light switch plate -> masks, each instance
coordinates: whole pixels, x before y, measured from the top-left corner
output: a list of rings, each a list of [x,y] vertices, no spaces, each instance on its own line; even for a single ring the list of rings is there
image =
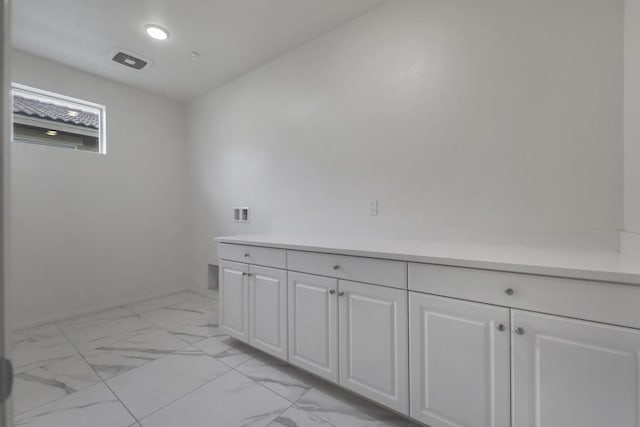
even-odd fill
[[[368,213],[370,216],[374,216],[378,215],[378,200],[373,200],[368,202]]]

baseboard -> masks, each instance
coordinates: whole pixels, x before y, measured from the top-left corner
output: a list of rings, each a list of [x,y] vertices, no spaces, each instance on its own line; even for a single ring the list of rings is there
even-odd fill
[[[151,299],[165,296],[181,292],[190,291],[194,291],[190,288],[186,287],[171,289],[160,292],[147,294],[143,297],[125,299],[107,304],[93,306],[76,310],[67,311],[62,315],[56,315],[40,317],[34,320],[19,322],[11,322],[11,329],[15,331],[19,330],[67,320],[72,318],[97,312],[111,309]]]
[[[624,254],[635,258],[640,259],[640,234],[636,233],[626,232],[620,232],[620,251]]]

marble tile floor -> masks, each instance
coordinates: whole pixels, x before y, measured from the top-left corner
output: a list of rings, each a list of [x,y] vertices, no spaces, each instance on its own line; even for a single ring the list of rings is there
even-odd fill
[[[183,292],[13,333],[13,355],[15,367],[14,418],[16,426],[59,427],[260,427],[309,427],[412,426],[416,425],[400,417],[226,336],[217,326],[218,294]]]

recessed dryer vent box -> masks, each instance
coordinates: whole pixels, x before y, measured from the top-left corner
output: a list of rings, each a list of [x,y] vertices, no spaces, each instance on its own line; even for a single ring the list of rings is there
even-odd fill
[[[234,207],[234,220],[235,222],[248,223],[249,221],[249,208],[247,207]]]

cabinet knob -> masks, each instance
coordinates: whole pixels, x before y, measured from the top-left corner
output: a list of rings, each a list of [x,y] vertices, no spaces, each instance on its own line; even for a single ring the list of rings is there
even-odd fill
[[[246,258],[250,257],[250,254],[249,253],[245,253],[244,256]]]
[[[337,294],[341,297],[344,296],[345,292],[340,292]]]
[[[511,296],[514,294],[514,290],[512,288],[508,288],[504,291],[506,295]]]
[[[505,331],[506,328],[504,324],[500,324],[497,326],[497,330],[503,332],[501,331]]]
[[[341,267],[340,266],[336,264],[337,265],[333,265],[333,270],[337,270]]]
[[[242,272],[242,276],[246,276],[249,274],[246,272]]]
[[[336,291],[332,289],[330,290],[329,291],[330,296],[331,295],[335,294]]]
[[[525,332],[524,328],[520,327],[518,327],[515,329],[515,333],[518,335],[524,335],[525,333]]]

